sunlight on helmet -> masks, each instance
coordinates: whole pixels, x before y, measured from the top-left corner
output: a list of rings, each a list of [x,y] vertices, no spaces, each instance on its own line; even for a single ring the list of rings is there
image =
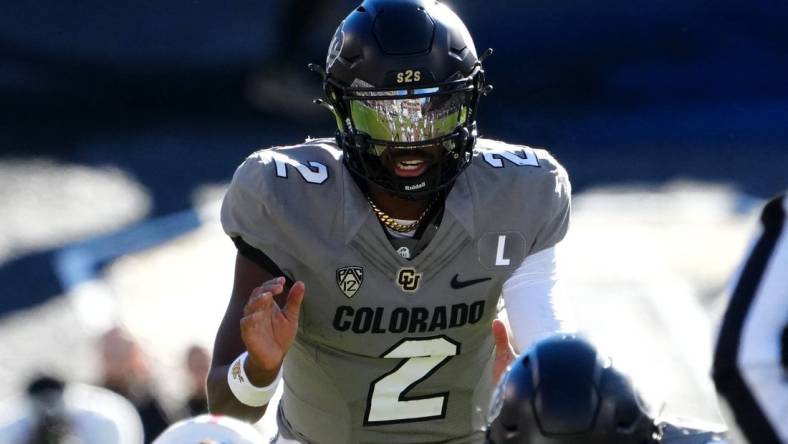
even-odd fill
[[[250,424],[231,417],[207,414],[203,414],[195,417],[184,419],[172,425],[155,440],[152,444],[260,444],[264,442],[262,435]]]
[[[350,104],[352,124],[356,130],[371,137],[374,141],[397,142],[423,142],[441,138],[451,134],[461,125],[465,123],[467,116],[467,95],[466,91],[454,92],[442,91],[437,87],[397,90],[375,92],[358,92],[358,96],[370,96],[368,100],[351,100]]]

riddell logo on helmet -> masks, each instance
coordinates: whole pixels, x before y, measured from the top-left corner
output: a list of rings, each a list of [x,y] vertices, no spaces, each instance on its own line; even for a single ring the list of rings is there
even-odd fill
[[[425,187],[426,186],[426,182],[422,182],[414,185],[405,185],[405,187],[404,187],[406,191],[412,191],[420,189]]]

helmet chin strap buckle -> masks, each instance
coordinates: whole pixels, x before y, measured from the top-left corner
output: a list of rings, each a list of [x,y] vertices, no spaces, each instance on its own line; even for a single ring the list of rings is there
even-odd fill
[[[460,157],[460,149],[466,147],[471,137],[471,132],[464,126],[459,129],[459,132],[457,138],[457,142],[455,148],[451,150],[450,155],[453,159],[458,160]]]

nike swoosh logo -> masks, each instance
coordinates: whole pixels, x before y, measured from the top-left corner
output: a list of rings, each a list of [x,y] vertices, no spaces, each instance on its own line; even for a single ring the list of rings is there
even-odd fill
[[[460,275],[455,274],[450,283],[452,289],[459,289],[467,287],[476,284],[487,281],[493,279],[490,277],[461,281],[458,279]]]

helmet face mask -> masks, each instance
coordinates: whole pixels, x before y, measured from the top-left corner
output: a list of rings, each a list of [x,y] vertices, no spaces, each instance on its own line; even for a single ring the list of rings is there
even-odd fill
[[[402,197],[415,198],[425,197],[451,185],[458,175],[469,164],[473,145],[468,126],[475,127],[475,123],[468,121],[471,113],[472,87],[457,83],[448,85],[408,89],[388,90],[365,88],[353,88],[345,91],[344,101],[348,110],[347,126],[350,137],[344,139],[343,148],[348,156],[348,165],[353,172],[391,193]],[[398,173],[395,167],[396,159],[404,157],[418,157],[425,161],[421,174],[414,176]]]
[[[339,27],[329,48],[324,86],[329,107],[335,114],[338,124],[337,141],[344,151],[346,166],[356,175],[394,195],[415,199],[425,198],[450,186],[469,163],[476,136],[475,116],[479,98],[485,92],[484,73],[467,29],[452,11],[435,1],[417,0],[403,1],[367,0],[347,17]],[[395,165],[395,160],[409,157],[409,163]]]

